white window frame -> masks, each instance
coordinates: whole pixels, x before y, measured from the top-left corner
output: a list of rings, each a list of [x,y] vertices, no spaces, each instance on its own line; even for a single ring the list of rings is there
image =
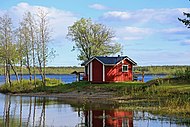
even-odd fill
[[[122,72],[128,72],[128,65],[122,65]],[[124,70],[124,66],[127,67],[127,70]]]

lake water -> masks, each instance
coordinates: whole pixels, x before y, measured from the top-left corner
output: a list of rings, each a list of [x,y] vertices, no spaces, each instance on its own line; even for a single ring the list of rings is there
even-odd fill
[[[54,78],[60,80],[65,83],[71,83],[77,80],[77,79],[76,75],[72,74],[56,74],[58,75],[54,74],[52,75],[51,73],[50,75],[46,75],[46,78]],[[155,78],[160,78],[166,76],[164,75],[145,75],[144,80],[146,82]],[[0,75],[0,84],[3,84],[5,82],[4,77],[3,75]],[[23,79],[29,79],[29,75],[23,75]],[[136,75],[138,76],[138,80],[142,80],[142,75]],[[16,80],[16,77],[13,75],[11,75],[11,79],[14,80]],[[36,75],[36,78],[41,79],[41,76],[40,75]],[[82,75],[81,78],[82,80]]]
[[[39,97],[30,97],[12,96],[8,95],[0,94],[0,127],[41,127],[39,126],[46,127],[186,127],[190,126],[190,119],[183,119],[171,117],[165,117],[149,113],[149,112],[134,111],[130,111],[122,110],[124,108],[117,104],[113,104],[105,102],[100,103],[75,100],[67,100],[59,98]],[[55,78],[61,80],[66,83],[72,82],[76,80],[76,75],[47,75],[48,78]],[[145,81],[155,78],[159,77],[163,77],[164,75],[154,76],[156,75],[145,75]],[[3,76],[0,76],[0,82],[3,82],[4,79]],[[26,74],[24,78],[29,78]],[[139,79],[142,77],[140,76],[137,78]],[[16,77],[12,77],[13,79]]]
[[[72,74],[59,74],[61,75],[57,74],[58,75],[54,74],[52,75],[51,73],[50,75],[46,75],[46,78],[54,78],[60,80],[65,83],[71,83],[75,81],[76,81],[77,78],[76,75]],[[0,84],[2,84],[6,81],[3,79],[5,79],[3,75],[0,75]],[[16,76],[15,75],[11,75],[11,80],[16,80]],[[29,79],[29,75],[23,75],[23,79]],[[41,79],[41,76],[40,75],[36,75],[36,78]]]
[[[123,108],[116,104],[105,104],[81,102],[76,100],[65,100],[57,98],[33,97],[25,97],[5,95],[0,94],[0,127],[41,127],[39,126],[46,127],[188,127],[188,123],[187,123],[182,119],[176,119],[169,117],[163,117],[158,115],[154,115],[148,112],[133,111],[121,110]]]

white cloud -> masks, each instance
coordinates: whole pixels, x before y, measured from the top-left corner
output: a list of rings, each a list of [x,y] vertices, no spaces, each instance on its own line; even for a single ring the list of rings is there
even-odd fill
[[[109,8],[105,6],[100,4],[91,4],[93,5],[89,5],[89,7],[97,10],[107,10]]]
[[[145,38],[153,33],[153,30],[152,30],[148,28],[131,27],[123,27],[121,28],[116,28],[116,33],[118,37],[122,40],[128,40],[126,41],[136,40],[140,40]]]
[[[105,13],[100,17],[100,21],[107,23],[111,26],[113,27],[115,26],[116,33],[120,40],[128,40],[126,41],[134,40],[142,40],[148,37],[149,35],[151,39],[151,37],[156,36],[157,38],[162,39],[166,41],[173,40],[179,40],[174,42],[182,43],[181,42],[183,40],[182,38],[189,36],[189,29],[185,28],[185,26],[178,20],[178,16],[179,17],[184,19],[183,12],[190,12],[190,8],[174,8],[172,9],[143,9],[139,10],[121,11],[109,11]],[[183,42],[184,45],[186,43],[184,42]],[[117,26],[114,25],[117,24]]]
[[[177,8],[173,9],[144,9],[132,11],[111,11],[104,13],[102,18],[105,20],[116,21],[120,20],[123,21],[131,21],[131,23],[145,23],[149,22],[158,23],[174,23],[178,22],[177,19],[178,17],[182,17],[183,12],[190,12],[190,9],[186,8]]]
[[[123,32],[135,34],[150,34],[151,32],[152,31],[148,28],[144,28],[132,27],[124,27],[120,29],[118,29],[122,32]]]
[[[32,6],[27,3],[20,3],[15,6],[14,6],[7,10],[8,13],[12,19],[13,23],[15,26],[18,25],[18,21],[19,23],[22,19],[24,13],[28,11],[29,11],[34,14],[35,14],[40,10],[38,9],[43,9],[44,11],[48,13],[48,15],[50,26],[53,30],[52,34],[52,38],[53,38],[55,43],[60,42],[60,40],[64,40],[67,33],[68,26],[72,25],[77,19],[77,17],[72,13],[68,11],[60,10],[52,7],[52,8],[45,7],[41,6]],[[0,11],[1,13],[1,9]]]
[[[131,14],[128,12],[115,11],[111,11],[106,13],[102,16],[106,19],[111,19],[109,18],[113,19],[116,19],[127,20],[131,18]]]
[[[169,34],[189,34],[189,30],[183,27],[176,27],[174,28],[170,28],[161,30],[161,32],[163,32]]]

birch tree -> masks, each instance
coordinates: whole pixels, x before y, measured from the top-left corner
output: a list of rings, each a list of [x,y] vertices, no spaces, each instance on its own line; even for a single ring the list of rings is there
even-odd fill
[[[48,13],[41,9],[39,9],[39,11],[37,13],[38,19],[37,26],[39,26],[38,29],[39,34],[38,35],[37,53],[37,54],[39,66],[39,70],[41,74],[42,80],[44,87],[46,84],[46,69],[47,59],[49,55],[48,46],[49,41],[50,43],[50,33],[48,17]]]
[[[9,83],[11,87],[12,84],[10,74],[11,76],[11,70],[13,71],[17,79],[18,82],[19,80],[17,69],[14,67],[19,65],[20,77],[20,81],[22,81],[23,68],[25,65],[28,70],[30,82],[31,85],[32,81],[32,74],[34,78],[35,87],[36,85],[36,68],[38,68],[41,76],[42,78],[42,82],[45,87],[46,83],[46,68],[48,60],[49,57],[54,55],[54,51],[49,51],[48,44],[50,41],[50,30],[48,18],[48,13],[41,9],[36,13],[38,14],[33,14],[29,12],[25,12],[23,20],[20,22],[20,26],[13,33],[13,29],[11,19],[8,15],[5,14],[4,16],[0,17],[0,64],[4,64],[5,83]]]
[[[0,36],[1,34],[0,41],[0,47],[1,51],[0,52],[1,52],[0,56],[2,61],[4,65],[4,66],[5,83],[9,83],[11,87],[12,83],[11,85],[10,70],[10,65],[11,59],[10,61],[11,50],[10,48],[12,44],[12,22],[10,17],[6,14],[1,17],[0,18]]]
[[[37,56],[35,56],[36,50],[35,52],[36,48],[36,40],[35,33],[37,30],[36,22],[34,17],[30,12],[26,12],[25,15],[24,21],[27,25],[28,29],[28,33],[30,38],[30,51],[29,49],[31,62],[33,72],[32,72],[33,74],[35,87],[36,85],[36,70],[35,72],[36,66],[36,62],[34,61],[36,61],[35,57]],[[30,70],[31,72],[31,69]]]
[[[24,48],[23,49],[23,64],[27,67],[29,75],[30,82],[31,84],[32,78],[31,63],[31,40],[30,33],[27,21],[27,17],[25,17],[21,23],[21,30],[20,28],[21,32],[20,30],[21,34],[21,38],[23,43]]]
[[[22,32],[21,28],[22,30],[21,26],[15,31],[16,39],[17,46],[18,56],[18,60],[19,70],[20,80],[22,83],[23,77],[23,64],[24,50],[24,44],[23,40],[24,41],[22,36]]]

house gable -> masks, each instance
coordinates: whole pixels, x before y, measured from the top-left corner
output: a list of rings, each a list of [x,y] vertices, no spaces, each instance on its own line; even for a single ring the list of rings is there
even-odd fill
[[[99,61],[100,63],[105,64],[103,62],[98,59],[96,58],[98,57],[94,57],[82,63],[81,66],[86,66],[95,59]]]
[[[133,78],[132,69],[133,64],[127,59],[126,59],[124,60],[122,61],[124,62],[118,62],[116,65],[112,66],[105,66],[105,82],[117,82],[128,81],[132,81]],[[128,70],[125,72],[122,71],[122,67],[123,65],[128,66]]]
[[[96,59],[95,59],[91,61],[92,65],[92,82],[100,83],[103,82],[103,67],[104,65]]]
[[[122,61],[127,59],[129,61],[134,65],[137,65],[137,63],[135,62],[127,56],[123,56],[113,57],[109,57],[105,56],[107,57],[100,56],[97,56],[93,57],[90,59],[82,63],[81,66],[85,66],[89,64],[89,63],[95,59],[99,61],[101,63],[105,65],[112,65],[110,66],[115,65],[119,63],[122,62]]]

